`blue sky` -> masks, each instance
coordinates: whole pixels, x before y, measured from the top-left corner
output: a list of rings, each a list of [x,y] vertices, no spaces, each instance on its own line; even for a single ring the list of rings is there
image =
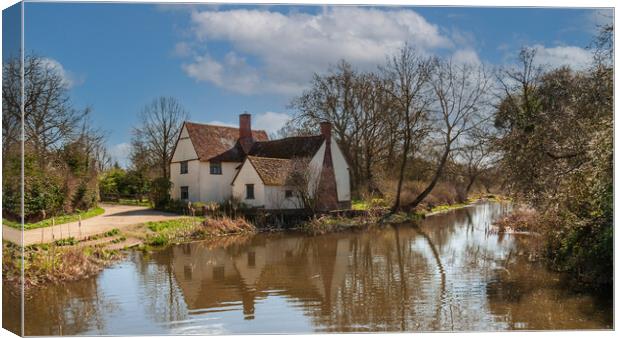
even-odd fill
[[[92,121],[108,132],[108,143],[113,154],[122,162],[127,151],[132,127],[136,125],[138,111],[153,98],[162,95],[177,97],[190,113],[193,121],[235,124],[239,113],[247,111],[254,115],[253,126],[275,131],[292,114],[287,104],[306,87],[314,72],[322,72],[343,57],[362,70],[373,69],[406,41],[422,53],[446,56],[464,62],[479,62],[492,65],[510,63],[521,46],[538,47],[539,62],[553,66],[568,64],[578,68],[586,64],[590,56],[585,48],[592,39],[597,24],[610,20],[612,10],[570,9],[416,7],[256,6],[208,6],[128,4],[25,3],[25,49],[49,59],[66,77],[73,102],[79,107],[89,106],[93,109]],[[15,43],[5,36],[3,58]]]

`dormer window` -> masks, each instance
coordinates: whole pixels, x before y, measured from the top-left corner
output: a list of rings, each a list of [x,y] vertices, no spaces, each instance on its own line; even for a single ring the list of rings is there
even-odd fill
[[[221,163],[219,162],[210,162],[210,174],[215,175],[220,175],[222,174],[222,170]]]
[[[180,164],[180,174],[187,174],[188,172],[188,161],[181,161]]]

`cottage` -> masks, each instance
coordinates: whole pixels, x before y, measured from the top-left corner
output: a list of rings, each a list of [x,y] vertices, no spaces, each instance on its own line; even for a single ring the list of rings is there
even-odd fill
[[[307,202],[302,196],[316,199],[316,208],[323,210],[332,210],[350,207],[350,188],[349,167],[339,147],[332,136],[330,123],[320,123],[321,135],[292,137],[276,140],[269,140],[265,131],[251,129],[251,114],[240,114],[239,119],[239,128],[184,122],[183,126],[175,147],[170,165],[172,187],[171,198],[197,202],[223,202],[233,198],[249,206],[268,209],[296,209],[304,207]],[[291,180],[291,177],[306,177],[307,186],[300,187],[299,180]]]

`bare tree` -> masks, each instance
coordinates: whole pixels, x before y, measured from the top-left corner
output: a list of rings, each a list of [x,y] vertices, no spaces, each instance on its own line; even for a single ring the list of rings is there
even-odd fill
[[[310,158],[296,158],[291,160],[288,175],[286,179],[285,185],[292,188],[294,196],[297,200],[298,207],[304,209],[313,214],[318,210],[319,202],[319,183],[320,168],[316,168],[312,166]]]
[[[59,149],[63,143],[72,137],[75,130],[79,128],[79,123],[90,113],[88,108],[80,110],[76,109],[72,106],[68,92],[67,81],[59,71],[55,63],[45,58],[33,54],[25,56],[24,73],[24,118],[25,142],[28,149],[36,158],[41,168],[49,163],[47,156],[52,150]],[[19,58],[13,58],[4,63],[3,68],[3,150],[8,150],[11,146],[19,141],[21,121],[21,62]]]
[[[425,92],[430,73],[430,64],[428,60],[417,54],[414,49],[406,45],[400,52],[389,60],[387,66],[382,69],[387,85],[385,89],[393,101],[395,116],[399,122],[398,132],[402,139],[402,152],[399,167],[397,188],[393,205],[390,211],[394,212],[401,208],[401,192],[409,157],[415,152],[416,141],[425,137],[428,133],[428,115],[427,107],[428,103]]]
[[[143,108],[139,115],[140,119],[140,126],[133,129],[134,137],[132,144],[139,144],[144,148],[154,164],[159,170],[162,178],[169,178],[169,163],[171,159],[174,146],[180,132],[183,122],[189,118],[189,114],[175,98],[169,97],[159,97]]]
[[[414,208],[422,202],[431,192],[441,177],[451,152],[456,149],[460,138],[464,135],[474,130],[477,126],[490,118],[481,113],[489,87],[489,79],[483,67],[469,64],[456,64],[449,60],[435,59],[430,83],[433,94],[433,106],[438,127],[434,132],[443,149],[430,182],[427,186],[407,207]]]

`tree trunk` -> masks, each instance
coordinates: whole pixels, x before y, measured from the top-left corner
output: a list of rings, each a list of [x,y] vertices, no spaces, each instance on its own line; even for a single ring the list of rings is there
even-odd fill
[[[404,177],[404,173],[406,166],[410,140],[406,139],[404,144],[401,164],[399,172],[399,178],[397,186],[397,190],[393,207],[391,209],[391,213],[397,212],[400,208],[400,202],[401,204],[400,198]]]
[[[432,179],[430,183],[416,198],[416,199],[407,206],[410,210],[416,207],[431,193],[438,181],[442,174],[450,152],[450,144],[448,144],[445,149],[439,164]]]

